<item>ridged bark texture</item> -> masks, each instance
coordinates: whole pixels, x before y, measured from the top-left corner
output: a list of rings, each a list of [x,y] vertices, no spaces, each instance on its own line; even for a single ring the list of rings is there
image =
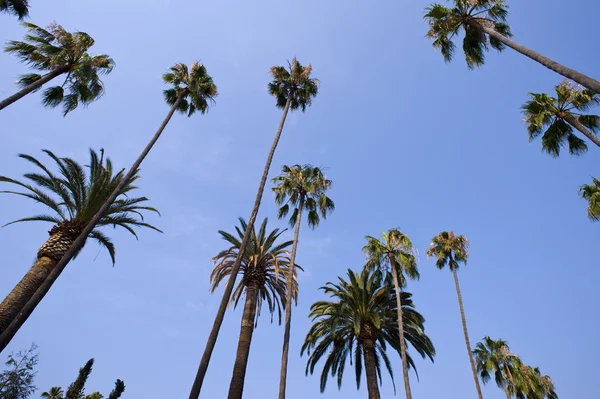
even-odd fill
[[[412,399],[408,370],[408,363],[406,353],[406,344],[404,336],[403,315],[401,303],[400,289],[397,274],[398,271],[395,258],[393,254],[389,254],[393,277],[397,307],[397,312],[399,332],[402,365],[402,367],[406,397],[406,399]]]
[[[380,395],[379,390],[377,376],[377,364],[375,351],[374,344],[374,340],[364,340],[362,343],[367,385],[369,399],[380,399]]]
[[[201,389],[218,336],[235,282],[246,247],[257,216],[273,157],[280,138],[290,106],[291,98],[291,93],[290,93],[276,134],[269,153],[267,159],[251,215],[247,225],[247,228],[241,243],[238,255],[232,267],[231,274],[227,283],[225,289],[212,329],[208,338],[206,347],[201,360],[198,371],[191,389],[189,399],[198,399],[200,394]]]
[[[41,77],[40,79],[0,102],[0,111],[13,103],[17,101],[26,95],[38,89],[46,83],[50,81],[60,75],[65,73],[69,71],[69,67],[67,66],[55,70]]]
[[[578,118],[574,117],[566,117],[565,120],[576,129],[579,131],[595,144],[600,147],[600,138],[597,137],[594,133],[589,130],[580,122]]]
[[[463,304],[462,297],[460,289],[458,277],[456,269],[451,270],[453,273],[458,299],[462,323],[464,336],[468,354],[471,367],[479,399],[483,399],[483,398],[474,360],[473,357],[467,327]]]
[[[242,397],[249,354],[255,324],[256,306],[258,295],[258,284],[255,282],[250,282],[246,289],[246,298],[244,310],[242,318],[241,327],[235,363],[229,390],[228,399],[241,399]]]
[[[50,289],[53,284],[76,253],[83,247],[88,236],[96,226],[99,221],[107,212],[117,197],[121,194],[122,190],[139,168],[140,165],[161,135],[183,98],[184,92],[178,96],[178,97],[164,120],[155,134],[119,184],[100,209],[92,218],[51,272],[49,276],[38,289],[19,313],[8,328],[0,334],[0,352],[5,348]]]
[[[506,45],[506,46],[539,63],[551,70],[567,78],[572,80],[593,91],[600,94],[600,82],[588,76],[552,60],[537,52],[522,45],[499,33],[492,28],[483,26],[475,21],[469,21],[468,23],[473,27],[482,31]]]
[[[286,284],[286,295],[285,318],[284,336],[280,375],[279,399],[285,399],[287,379],[287,368],[289,356],[289,345],[291,329],[291,320],[293,289],[293,283],[295,268],[295,261],[297,250],[303,208],[305,201],[305,196],[301,195],[300,197],[294,233],[293,243]]]

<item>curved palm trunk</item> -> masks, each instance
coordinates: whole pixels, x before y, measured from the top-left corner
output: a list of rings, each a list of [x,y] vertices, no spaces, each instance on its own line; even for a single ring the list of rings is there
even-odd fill
[[[44,297],[50,289],[53,284],[77,251],[83,247],[88,236],[95,227],[99,221],[107,212],[112,204],[135,173],[164,130],[186,93],[181,93],[173,105],[157,131],[125,176],[96,214],[92,218],[53,269],[45,280],[25,305],[19,312],[8,328],[0,334],[0,352],[4,349]]]
[[[481,30],[490,36],[494,38],[516,51],[539,63],[557,73],[576,82],[589,89],[599,94],[600,94],[600,82],[586,75],[565,66],[544,56],[541,54],[522,45],[499,33],[491,28],[483,26],[474,21],[467,22],[473,27]]]
[[[252,337],[254,328],[256,309],[256,304],[258,296],[258,284],[255,281],[246,287],[246,300],[242,318],[240,334],[235,362],[229,390],[228,399],[241,399],[242,397],[248,360]]]
[[[401,300],[399,282],[398,282],[396,261],[394,255],[390,254],[389,256],[392,269],[397,307],[398,324],[399,332],[402,366],[406,397],[408,399],[412,399],[408,370],[408,363],[406,353],[406,343],[404,338],[403,315],[401,304]]]
[[[368,399],[380,399],[380,395],[377,380],[377,364],[374,345],[374,341],[369,340],[365,340],[362,344],[363,348],[363,355],[364,359],[368,394]]]
[[[288,272],[286,284],[286,296],[285,319],[284,336],[280,375],[279,399],[285,399],[287,378],[287,367],[289,355],[289,345],[291,325],[292,300],[293,288],[293,282],[295,266],[295,261],[300,228],[302,212],[305,200],[305,196],[301,195],[298,208],[299,210],[297,215],[292,248],[290,259],[290,266]]]
[[[208,339],[207,344],[200,363],[199,368],[192,387],[189,398],[192,399],[199,399],[200,392],[218,336],[235,282],[245,250],[257,216],[272,160],[281,135],[290,106],[291,93],[286,103],[278,129],[267,158],[250,218],[236,259],[232,267],[231,274],[228,281]]]
[[[476,368],[472,353],[471,348],[470,342],[468,334],[466,320],[459,283],[457,273],[455,269],[452,269],[453,274],[457,293],[460,311],[463,329],[467,350],[476,387],[479,399],[483,399],[483,397],[478,377],[477,376]]]
[[[578,118],[574,117],[566,117],[565,120],[584,135],[591,141],[598,146],[600,146],[600,138],[598,138],[595,134],[590,131],[580,122]]]
[[[507,380],[503,380],[503,388],[505,392],[506,396],[507,399],[511,399],[511,398],[506,381]]]
[[[60,75],[65,73],[69,71],[69,67],[65,66],[55,70],[45,75],[38,80],[31,84],[9,97],[0,102],[0,111],[30,93],[38,89],[45,84]]]

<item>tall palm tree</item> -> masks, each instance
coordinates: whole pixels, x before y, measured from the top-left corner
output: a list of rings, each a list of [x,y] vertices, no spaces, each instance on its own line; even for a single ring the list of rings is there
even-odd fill
[[[328,375],[337,376],[338,387],[341,387],[346,361],[354,355],[357,389],[359,388],[364,360],[369,399],[380,399],[377,379],[381,380],[381,366],[382,360],[394,382],[391,363],[386,353],[388,346],[400,354],[398,322],[397,321],[396,296],[391,286],[380,270],[371,271],[365,267],[359,274],[348,269],[348,281],[340,277],[337,284],[329,282],[321,289],[333,299],[329,301],[320,301],[312,304],[310,316],[314,322],[306,337],[301,352],[309,355],[305,374],[313,373],[318,362],[326,355],[326,360],[321,374],[320,385],[321,392],[325,391]],[[424,330],[424,318],[414,308],[410,293],[402,292],[401,296],[404,318],[403,330],[405,338],[423,358],[428,357],[432,362],[435,355],[435,348]],[[409,364],[415,368],[412,358],[407,354]]]
[[[28,94],[38,90],[46,83],[61,75],[66,75],[62,84],[45,89],[42,95],[42,102],[44,106],[54,108],[62,104],[64,117],[80,104],[86,106],[101,97],[104,93],[104,85],[98,76],[110,73],[114,66],[113,60],[106,55],[90,56],[87,51],[94,45],[94,39],[86,33],[82,32],[69,33],[62,26],[52,23],[45,29],[31,23],[24,22],[23,25],[28,31],[24,41],[9,41],[4,51],[15,55],[20,61],[45,74],[34,73],[22,75],[17,83],[22,89],[13,95],[0,102],[0,111]]]
[[[496,384],[503,389],[506,395],[507,399],[511,399],[511,394],[509,388],[513,381],[514,370],[518,362],[517,357],[511,353],[508,345],[506,341],[500,339],[494,340],[486,335],[481,342],[477,343],[476,347],[473,351],[478,371],[484,384],[488,383],[493,373]]]
[[[123,180],[123,171],[114,172],[112,163],[109,158],[105,158],[103,150],[98,154],[95,150],[90,150],[89,174],[85,172],[84,166],[69,158],[59,158],[47,149],[43,151],[55,162],[58,170],[58,175],[33,156],[22,154],[18,156],[40,168],[40,172],[28,173],[23,176],[31,183],[23,182],[0,175],[0,182],[12,184],[20,187],[22,191],[5,190],[0,192],[22,196],[42,204],[51,210],[53,214],[41,214],[16,220],[7,224],[35,221],[49,222],[54,224],[49,233],[49,238],[38,250],[35,263],[0,305],[0,334],[5,330],[48,276],[107,198]],[[155,227],[144,222],[142,213],[147,211],[159,213],[156,209],[145,205],[146,197],[130,197],[130,192],[137,188],[133,184],[139,177],[136,172],[121,192],[122,197],[114,202],[106,214],[99,222],[97,227],[110,226],[124,228],[138,238],[134,228],[145,227],[160,231]],[[93,229],[88,237],[96,241],[107,250],[114,264],[115,260],[115,247],[109,237],[99,229]]]
[[[5,12],[17,16],[20,20],[29,16],[29,0],[0,0],[0,12]]]
[[[448,8],[436,3],[426,8],[426,13],[424,17],[430,26],[427,36],[433,40],[433,46],[439,48],[444,58],[447,62],[451,61],[454,55],[455,47],[453,40],[458,34],[460,30],[464,31],[463,49],[468,67],[473,69],[485,63],[485,52],[491,47],[499,51],[504,50],[506,46],[535,61],[565,77],[574,81],[595,92],[600,94],[600,82],[592,78],[558,63],[510,39],[512,35],[510,27],[506,22],[508,7],[505,0],[452,0],[452,7]]]
[[[76,238],[70,247],[65,248],[65,252],[62,259],[56,264],[53,271],[48,274],[48,278],[40,286],[38,290],[34,292],[12,324],[6,331],[0,330],[0,351],[8,344],[36,307],[64,269],[72,256],[81,249],[87,237],[101,220],[109,213],[117,197],[123,194],[127,186],[131,184],[141,164],[160,137],[175,112],[186,113],[188,117],[198,111],[203,114],[208,111],[209,103],[213,103],[217,93],[217,88],[208,74],[204,65],[194,62],[190,71],[185,64],[177,64],[171,68],[169,73],[163,75],[164,82],[172,85],[172,87],[164,91],[165,100],[172,107],[154,135],[133,164],[127,173],[114,188],[112,192],[107,192],[103,203],[99,204],[96,214],[90,214],[87,224]]]
[[[534,368],[519,362],[519,366],[518,371],[515,375],[514,382],[509,387],[509,391],[518,399],[558,399],[552,379],[546,375],[542,376],[540,370],[536,367]]]
[[[592,184],[588,184],[581,186],[580,190],[580,194],[584,199],[588,201],[588,215],[590,219],[596,221],[600,220],[600,180],[592,177]]]
[[[258,232],[254,228],[251,233],[251,237],[244,253],[241,265],[242,278],[233,293],[230,303],[236,307],[244,293],[246,297],[236,358],[232,376],[228,398],[241,398],[243,390],[250,347],[255,326],[258,320],[263,303],[267,303],[271,321],[276,310],[281,323],[281,306],[286,304],[286,275],[290,268],[290,257],[288,248],[292,245],[292,241],[276,242],[284,231],[277,229],[267,233],[267,218],[261,225]],[[231,277],[231,271],[241,247],[241,241],[248,227],[244,219],[239,218],[241,227],[236,227],[237,236],[222,231],[218,232],[231,246],[214,257],[216,265],[210,277],[212,293],[222,281]],[[291,299],[297,300],[298,285],[294,274]]]
[[[248,229],[241,243],[241,250],[232,268],[230,279],[227,284],[210,333],[207,342],[195,379],[190,392],[189,399],[198,399],[203,382],[218,335],[240,266],[242,258],[258,213],[272,160],[284,127],[285,122],[288,112],[300,109],[303,113],[311,105],[314,98],[318,93],[318,80],[311,77],[312,69],[311,65],[303,66],[294,58],[289,65],[289,70],[281,66],[271,67],[270,72],[273,79],[269,84],[269,93],[276,98],[276,106],[283,109],[283,114],[267,158],[251,214],[248,223]]]
[[[280,376],[279,399],[285,398],[287,377],[287,370],[291,324],[291,297],[292,293],[291,286],[293,282],[294,268],[297,250],[302,213],[306,209],[308,225],[313,229],[317,227],[320,222],[320,218],[326,219],[327,214],[335,209],[334,202],[325,194],[332,187],[332,181],[326,178],[320,168],[309,165],[297,165],[291,166],[283,165],[281,174],[272,180],[277,185],[273,189],[276,195],[275,200],[280,207],[278,218],[284,218],[289,212],[290,206],[295,207],[289,220],[290,226],[295,227],[290,263],[292,267],[288,269],[287,284],[287,294],[285,310],[285,323]]]
[[[556,98],[544,93],[529,93],[531,99],[522,106],[525,121],[528,125],[528,129],[530,141],[542,133],[542,150],[553,156],[558,158],[562,146],[568,145],[569,153],[573,155],[580,155],[586,152],[588,148],[585,142],[573,134],[573,127],[595,144],[600,146],[600,139],[596,135],[600,126],[600,116],[581,113],[600,103],[600,97],[590,90],[584,89],[565,80],[559,85],[555,86]]]
[[[473,375],[479,399],[483,399],[478,377],[469,339],[466,321],[457,272],[460,263],[467,264],[469,241],[462,235],[456,236],[452,231],[448,232],[445,231],[440,233],[432,239],[431,245],[427,252],[427,256],[436,259],[436,267],[441,270],[447,265],[453,274],[459,305],[465,341]]]
[[[399,327],[404,324],[403,317],[402,306],[400,306],[401,295],[399,294],[401,290],[406,284],[405,276],[414,279],[418,279],[419,275],[416,258],[416,251],[409,237],[397,229],[392,229],[387,232],[382,233],[382,241],[372,236],[366,236],[367,244],[363,249],[367,256],[367,263],[366,267],[370,269],[385,270],[390,269],[394,284],[394,292],[396,297],[397,321],[399,328],[399,340],[406,399],[412,399],[408,371],[408,362],[405,341],[403,335],[403,330]]]
[[[63,392],[61,387],[58,386],[54,386],[56,387],[52,387],[49,391],[41,393],[41,397],[47,399],[63,399]]]

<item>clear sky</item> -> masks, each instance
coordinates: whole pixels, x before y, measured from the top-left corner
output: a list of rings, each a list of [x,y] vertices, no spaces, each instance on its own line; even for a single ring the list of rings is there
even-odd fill
[[[42,147],[87,163],[89,147],[104,149],[118,167],[129,167],[169,110],[163,101],[161,76],[173,63],[203,61],[219,88],[217,103],[206,116],[175,116],[142,168],[139,194],[146,195],[163,214],[148,219],[166,232],[141,231],[139,242],[123,231],[109,231],[117,246],[117,264],[113,269],[108,254],[92,243],[66,270],[8,349],[17,350],[38,342],[40,355],[37,384],[41,390],[70,383],[88,358],[97,358],[88,389],[108,393],[117,377],[127,384],[126,398],[185,398],[188,394],[222,293],[209,294],[210,258],[225,247],[216,230],[232,230],[239,216],[248,218],[263,164],[281,114],[266,89],[269,68],[295,56],[304,64],[311,63],[322,88],[311,109],[289,116],[270,175],[275,176],[282,164],[309,163],[324,166],[335,185],[330,194],[338,209],[313,232],[303,225],[297,262],[303,266],[299,307],[294,309],[288,389],[288,399],[319,397],[318,375],[306,378],[299,348],[309,327],[308,306],[324,297],[317,287],[364,263],[364,237],[398,226],[410,236],[420,251],[421,281],[408,284],[417,308],[426,318],[426,328],[438,351],[434,364],[418,359],[419,383],[412,373],[414,398],[476,398],[465,347],[451,272],[438,270],[424,255],[432,236],[449,228],[471,240],[471,259],[460,275],[472,343],[486,335],[507,340],[515,353],[553,378],[561,398],[600,398],[598,376],[598,248],[600,225],[586,220],[585,202],[576,195],[578,186],[600,175],[598,147],[582,158],[553,159],[540,152],[540,141],[529,144],[519,108],[529,92],[549,92],[562,78],[509,49],[504,54],[488,53],[486,67],[470,72],[459,52],[454,63],[447,65],[425,37],[427,27],[422,18],[426,0],[330,1],[309,0],[302,2],[221,0],[213,2],[173,0],[119,1],[32,0],[31,22],[44,26],[54,19],[68,30],[86,31],[97,40],[92,52],[110,54],[117,63],[114,72],[105,78],[106,96],[86,109],[79,109],[63,119],[59,110],[43,110],[38,92],[0,112],[0,174],[17,178],[32,167],[17,156],[18,152],[41,156]],[[510,20],[516,40],[585,73],[597,74],[600,58],[596,50],[598,1],[529,0],[511,2]],[[263,315],[253,339],[244,397],[251,399],[276,397],[283,329]],[[29,268],[51,225],[17,224],[0,230],[0,292],[3,297]],[[242,313],[228,311],[202,394],[206,398],[226,397]],[[0,199],[0,223],[43,212],[42,206],[4,195]],[[6,54],[0,56],[0,98],[14,93],[16,76],[28,70]],[[348,368],[341,392],[331,380],[324,398],[366,398],[366,386],[356,391],[353,369]],[[24,33],[13,16],[0,15],[0,40],[21,39]],[[277,221],[272,192],[266,192],[259,218],[270,217],[270,226],[285,227],[285,221]],[[483,388],[486,399],[503,399],[504,393],[493,384]],[[392,383],[386,375],[381,396],[393,397]],[[398,387],[402,387],[399,357],[393,361]]]

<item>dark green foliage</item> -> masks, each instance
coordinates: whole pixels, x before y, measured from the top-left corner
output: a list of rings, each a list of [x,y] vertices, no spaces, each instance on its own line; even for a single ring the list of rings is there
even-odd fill
[[[0,399],[26,399],[37,389],[33,382],[37,372],[35,368],[38,362],[37,345],[33,344],[27,351],[19,351],[10,355],[5,363],[6,369],[0,372]]]
[[[452,0],[452,7],[448,8],[436,3],[426,8],[426,13],[424,17],[430,28],[426,36],[433,39],[433,46],[439,49],[446,61],[450,62],[453,58],[456,46],[453,40],[457,37],[461,30],[464,32],[463,49],[468,67],[472,69],[483,65],[485,61],[485,53],[490,47],[499,51],[504,50],[504,45],[496,39],[488,37],[479,27],[483,26],[492,28],[499,33],[507,37],[512,36],[509,25],[505,22],[508,14],[508,7],[505,0]]]
[[[485,385],[490,381],[492,373],[497,386],[503,389],[507,389],[508,385],[512,383],[514,374],[518,371],[519,363],[518,357],[511,352],[507,342],[503,340],[492,340],[489,336],[485,336],[481,342],[477,343],[476,347],[473,352],[477,367],[477,372],[480,373],[481,379]]]
[[[290,109],[295,110],[300,109],[304,112],[308,106],[312,105],[312,100],[318,93],[318,87],[319,83],[318,79],[311,78],[312,68],[310,64],[305,67],[300,64],[294,57],[291,62],[288,62],[288,68],[281,66],[277,66],[271,67],[270,72],[273,79],[268,85],[269,93],[276,98],[276,106],[283,109],[290,98]]]
[[[49,391],[41,393],[41,397],[45,399],[63,399],[63,393],[64,395],[62,388],[58,386],[54,386],[56,387],[52,387]]]
[[[212,79],[208,74],[204,65],[194,61],[190,72],[186,64],[179,63],[169,69],[171,71],[163,75],[163,81],[173,87],[164,91],[165,100],[170,106],[174,105],[178,97],[183,96],[178,106],[177,111],[181,113],[187,113],[188,117],[198,111],[203,114],[207,112],[209,108],[209,103],[214,105],[214,100],[218,94],[217,88]]]
[[[592,177],[592,184],[588,184],[581,186],[580,190],[580,194],[584,199],[588,201],[588,217],[592,220],[596,221],[600,220],[600,180]]]
[[[85,385],[93,367],[94,361],[92,357],[79,371],[77,379],[71,384],[67,390],[65,395],[65,399],[84,399],[84,391]]]
[[[582,113],[594,106],[600,104],[600,96],[590,90],[582,88],[565,80],[559,85],[555,86],[556,98],[544,93],[529,93],[530,100],[521,107],[524,115],[524,120],[527,124],[530,142],[542,134],[542,150],[554,157],[559,157],[561,147],[567,147],[571,155],[581,155],[587,152],[588,148],[587,144],[573,133],[572,121],[577,119],[591,135],[597,133],[600,128],[600,116]]]
[[[0,12],[5,12],[16,16],[20,19],[28,17],[29,11],[29,0],[0,0]]]
[[[80,369],[77,379],[70,385],[64,397],[63,396],[63,392],[61,388],[57,386],[50,389],[50,391],[42,393],[41,397],[47,399],[102,399],[105,397],[98,392],[94,392],[88,395],[85,395],[85,385],[92,371],[94,359],[90,359],[83,368]],[[115,383],[115,387],[108,396],[108,399],[119,399],[125,390],[125,385],[123,381],[118,378]]]
[[[363,251],[367,256],[367,260],[366,267],[370,270],[380,270],[383,272],[391,272],[391,263],[390,254],[392,254],[396,263],[397,274],[400,288],[406,287],[406,277],[417,281],[420,277],[418,269],[416,257],[417,252],[408,236],[397,229],[391,229],[387,232],[383,232],[381,241],[373,236],[366,236],[367,244],[363,247]]]
[[[265,219],[258,230],[253,229],[240,266],[242,278],[231,295],[230,303],[235,307],[243,296],[245,288],[251,280],[257,281],[259,293],[257,302],[256,322],[264,301],[267,302],[269,311],[272,319],[276,310],[281,323],[281,308],[285,307],[286,293],[286,278],[289,266],[289,253],[287,249],[292,245],[292,241],[287,241],[277,244],[276,241],[285,230],[274,229],[267,235],[267,219]],[[248,226],[243,218],[239,218],[241,228],[236,226],[237,237],[224,231],[219,231],[220,236],[232,246],[222,251],[213,258],[216,265],[210,277],[211,285],[211,292],[215,291],[219,284],[230,276],[232,267],[239,252],[242,240]],[[293,297],[297,302],[298,288],[296,279],[294,279]]]
[[[125,385],[123,381],[119,379],[117,379],[115,383],[115,387],[111,393],[109,394],[108,399],[116,399],[120,398],[122,394],[125,390]]]
[[[124,177],[123,169],[114,175],[112,163],[109,158],[105,159],[103,149],[99,154],[90,149],[90,163],[86,166],[90,172],[86,174],[84,166],[69,158],[59,158],[48,150],[43,150],[56,164],[60,174],[54,174],[42,163],[30,155],[22,154],[18,156],[38,167],[42,173],[28,173],[23,176],[33,184],[25,183],[0,175],[0,182],[15,184],[25,190],[21,192],[4,190],[0,192],[18,195],[31,199],[48,207],[54,214],[42,214],[13,221],[7,224],[34,221],[42,221],[57,224],[68,222],[77,226],[85,226],[97,212]],[[142,204],[149,200],[145,197],[128,197],[129,193],[137,188],[134,183],[139,177],[136,173],[122,191],[120,196],[111,206],[108,212],[98,223],[97,227],[110,226],[124,228],[137,238],[136,227],[144,227],[159,231],[156,227],[144,222],[142,212],[147,211],[159,213],[156,209]],[[110,239],[97,228],[89,236],[107,249],[114,264],[115,258],[115,248]]]
[[[356,383],[359,389],[362,370],[362,357],[364,339],[374,339],[377,362],[377,373],[381,384],[381,366],[382,361],[393,380],[393,374],[390,361],[387,354],[388,346],[399,354],[400,349],[396,302],[394,288],[379,270],[371,272],[366,268],[360,273],[356,273],[351,270],[347,271],[348,281],[340,278],[337,284],[329,282],[321,289],[333,299],[329,301],[320,301],[312,304],[310,316],[313,324],[306,337],[301,351],[302,355],[306,351],[309,356],[305,374],[313,373],[318,362],[325,357],[320,383],[321,393],[325,390],[328,377],[336,377],[340,388],[347,360],[355,367]],[[434,346],[424,331],[424,318],[414,308],[410,293],[401,292],[405,339],[421,357],[433,359],[435,352]],[[415,366],[411,357],[407,354],[409,364],[414,370]]]
[[[436,265],[441,271],[447,264],[451,271],[458,270],[460,263],[466,264],[468,257],[468,251],[469,243],[466,237],[461,235],[457,236],[452,232],[442,232],[432,239],[431,245],[427,252],[427,256],[436,259]]]
[[[101,97],[104,93],[104,86],[99,76],[110,73],[114,66],[114,61],[106,55],[90,56],[87,51],[94,45],[94,39],[86,33],[82,32],[71,33],[66,31],[59,25],[52,23],[45,29],[31,23],[22,23],[28,31],[24,41],[9,41],[5,48],[5,52],[13,54],[22,62],[37,70],[47,73],[58,71],[67,75],[62,84],[45,89],[42,95],[42,101],[45,106],[53,108],[62,104],[63,112],[65,116],[80,104],[86,106]],[[21,87],[25,87],[42,78],[42,74],[27,74],[21,76],[18,83]]]
[[[288,214],[291,204],[294,209],[288,223],[293,227],[296,222],[299,209],[300,199],[304,198],[303,211],[307,211],[307,218],[309,226],[314,229],[318,226],[321,217],[326,220],[327,214],[332,212],[335,208],[334,202],[325,193],[332,187],[332,181],[327,179],[320,168],[309,165],[297,165],[291,166],[284,165],[282,168],[282,174],[276,177],[272,181],[277,185],[272,190],[276,193],[275,201],[280,207],[278,214],[279,220]]]

